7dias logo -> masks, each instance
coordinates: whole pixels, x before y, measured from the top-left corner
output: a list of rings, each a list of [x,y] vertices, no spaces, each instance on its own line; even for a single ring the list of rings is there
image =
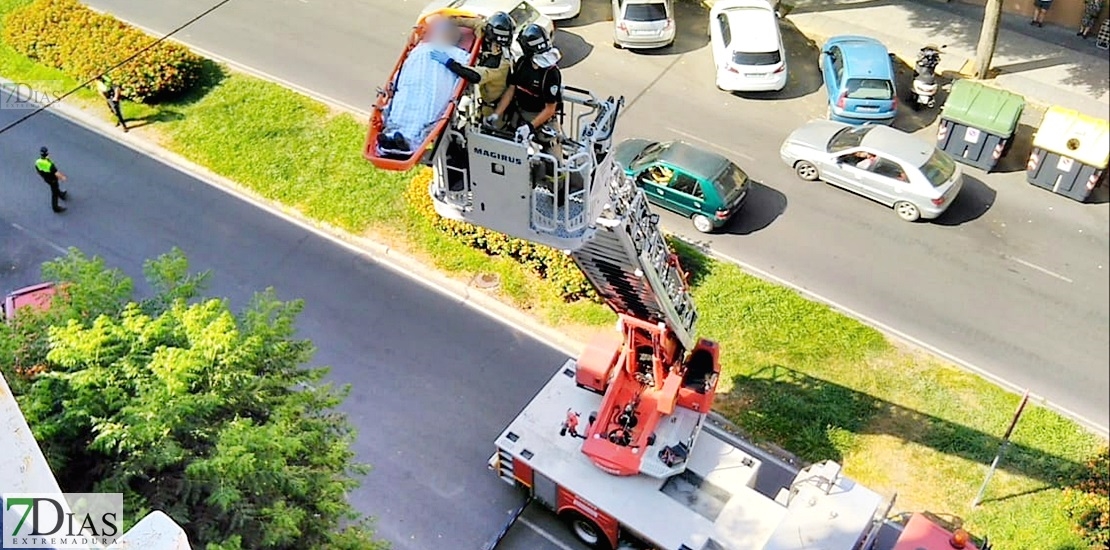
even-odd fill
[[[0,523],[0,549],[37,549],[48,548],[60,550],[73,549],[87,550],[91,547],[114,545],[122,535],[123,519],[123,493],[7,493],[0,496],[3,508]]]
[[[0,78],[0,109],[19,110],[33,110],[58,99],[58,95],[40,90],[61,87],[62,83],[53,81],[15,82]]]

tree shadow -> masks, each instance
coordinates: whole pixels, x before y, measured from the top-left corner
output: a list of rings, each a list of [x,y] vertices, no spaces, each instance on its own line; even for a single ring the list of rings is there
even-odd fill
[[[563,30],[557,30],[553,39],[554,44],[559,50],[562,55],[558,65],[562,69],[566,69],[574,66],[587,58],[593,49],[593,46],[580,36],[576,34]]]
[[[780,442],[788,452],[809,463],[830,460],[841,462],[852,437],[862,435],[886,435],[986,466],[992,461],[1002,442],[999,436],[912,409],[771,363],[755,369],[752,374],[734,376],[732,390],[718,395],[715,408],[754,437]],[[1024,476],[1057,488],[1075,479],[1083,470],[1083,464],[1012,441],[1005,459],[999,465],[1000,470]],[[1012,498],[1019,495],[1001,495],[995,499]],[[999,426],[999,434],[1006,426]]]
[[[759,231],[769,226],[780,216],[784,213],[788,203],[786,196],[780,192],[759,182],[753,181],[750,185],[745,203],[729,224],[722,228],[724,233],[739,235],[748,235]]]
[[[817,61],[819,56],[819,45],[799,31],[793,23],[785,19],[779,19],[779,25],[787,58],[788,80],[785,89],[775,92],[733,92],[735,96],[747,99],[768,100],[782,100],[800,98],[816,92],[821,88],[823,81]]]
[[[709,42],[708,19],[708,10],[691,2],[675,2],[675,15],[676,33],[674,42],[669,46],[652,49],[629,49],[629,51],[645,55],[679,55],[695,51],[707,46]]]

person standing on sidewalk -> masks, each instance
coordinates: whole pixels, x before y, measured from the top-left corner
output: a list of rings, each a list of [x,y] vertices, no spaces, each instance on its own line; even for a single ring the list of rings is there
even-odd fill
[[[1104,0],[1085,0],[1084,5],[1084,11],[1079,30],[1076,35],[1085,39],[1089,37],[1098,18],[1104,6]]]
[[[1044,27],[1044,18],[1047,12],[1050,8],[1053,0],[1034,0],[1034,13],[1033,18],[1030,24],[1037,27]]]
[[[117,120],[116,126],[122,126],[124,133],[129,131],[121,110],[121,93],[120,88],[110,81],[104,74],[97,78],[97,88],[99,92],[105,99],[111,111]]]
[[[40,177],[50,186],[51,192],[51,205],[54,212],[59,213],[63,212],[67,209],[59,204],[59,199],[63,201],[67,199],[68,191],[60,189],[59,181],[65,181],[66,177],[63,173],[59,171],[53,161],[49,157],[48,147],[40,147],[40,157],[35,163],[35,168]]]

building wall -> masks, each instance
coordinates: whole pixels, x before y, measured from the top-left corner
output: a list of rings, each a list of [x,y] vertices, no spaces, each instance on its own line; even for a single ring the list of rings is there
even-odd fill
[[[1078,29],[1084,10],[1084,0],[1053,0],[1052,4],[1045,17],[1047,23],[1065,27]],[[1034,10],[1033,0],[1003,0],[1003,12],[1023,15],[1031,18]],[[1110,0],[1104,4],[1099,23],[1107,18],[1110,9]],[[983,6],[987,0],[959,0],[965,3]],[[1092,31],[1097,32],[1098,23]]]

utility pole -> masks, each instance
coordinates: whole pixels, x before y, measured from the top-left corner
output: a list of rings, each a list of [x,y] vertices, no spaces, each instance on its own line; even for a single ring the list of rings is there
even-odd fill
[[[992,60],[996,46],[1003,4],[1002,0],[986,0],[983,24],[978,42],[975,69],[976,67],[976,78],[981,80],[988,78]]]

